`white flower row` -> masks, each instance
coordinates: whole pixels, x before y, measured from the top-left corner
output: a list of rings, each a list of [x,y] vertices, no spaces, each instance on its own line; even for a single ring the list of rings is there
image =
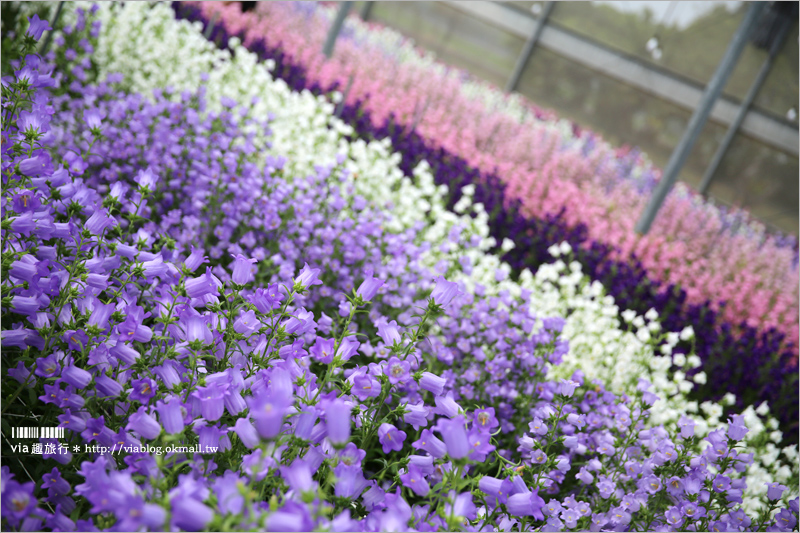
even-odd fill
[[[708,402],[698,405],[685,396],[694,386],[682,372],[669,373],[673,363],[687,370],[700,364],[696,356],[661,357],[657,353],[670,354],[679,337],[690,338],[689,328],[679,333],[661,332],[655,310],[642,317],[629,310],[622,313],[630,325],[620,324],[618,308],[599,282],[590,282],[577,262],[560,260],[540,268],[535,274],[525,269],[516,283],[508,279],[511,268],[487,251],[496,243],[489,234],[488,215],[481,204],[471,202],[474,187],[466,187],[455,213],[445,209],[445,186],[436,186],[429,166],[423,161],[414,171],[414,184],[399,169],[401,155],[393,151],[389,139],[378,142],[348,141],[343,137],[353,129],[333,116],[334,105],[325,98],[291,91],[283,81],[273,79],[267,66],[232,39],[233,54],[219,50],[202,36],[200,25],[176,20],[168,5],[127,2],[123,6],[101,5],[98,14],[103,24],[95,57],[102,75],[120,71],[131,90],[148,94],[155,88],[172,87],[177,92],[205,87],[210,110],[221,110],[223,96],[248,105],[252,116],[274,115],[270,136],[261,131],[256,143],[261,155],[288,156],[288,170],[301,176],[314,172],[314,165],[335,165],[339,156],[346,157],[344,164],[353,177],[350,184],[356,193],[383,207],[394,217],[387,230],[400,231],[414,226],[420,219],[428,222],[419,237],[432,245],[425,259],[427,266],[456,265],[457,277],[469,291],[481,283],[491,294],[507,290],[516,297],[525,289],[532,291],[532,307],[537,316],[565,316],[564,335],[571,347],[562,364],[552,368],[555,377],[567,377],[580,368],[589,378],[599,378],[618,394],[635,387],[640,377],[650,380],[661,400],[653,406],[650,424],[675,423],[684,412],[698,420],[697,433],[702,434],[724,425],[721,406]],[[780,452],[772,443],[748,450],[757,458],[751,469],[753,477],[788,482],[793,470],[781,462]],[[778,442],[777,422],[750,408],[744,414],[751,430],[748,436],[752,444],[766,434]],[[750,481],[745,499],[751,510],[766,487]],[[570,255],[568,243],[550,249],[554,257]],[[457,266],[464,255],[473,267],[468,276]],[[450,239],[451,231],[458,226],[461,236],[457,242]],[[794,465],[795,448],[783,452]],[[503,249],[510,249],[514,243],[503,242]],[[465,245],[472,240],[478,247]]]

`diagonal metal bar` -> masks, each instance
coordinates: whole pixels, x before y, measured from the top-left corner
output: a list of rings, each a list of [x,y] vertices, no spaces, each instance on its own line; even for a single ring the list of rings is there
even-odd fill
[[[699,194],[705,195],[712,180],[725,154],[735,135],[738,131],[769,72],[776,56],[786,39],[793,23],[792,19],[785,17],[766,58],[742,103],[734,120],[729,127],[715,154],[705,172],[698,189]]]
[[[517,86],[530,57],[540,37],[548,19],[555,5],[555,1],[547,1],[541,15],[537,18],[535,26],[532,33],[526,42],[518,58],[512,74],[507,83],[505,89],[506,92],[512,92]]]
[[[715,102],[719,96],[747,42],[748,38],[760,15],[763,10],[765,4],[760,2],[751,2],[743,20],[731,41],[717,69],[705,90],[702,97],[689,122],[683,136],[673,152],[665,169],[662,178],[653,192],[649,202],[636,225],[634,230],[643,235],[648,233],[657,214],[667,195],[673,186],[688,156],[708,117]]]
[[[59,19],[65,2],[60,0],[55,15],[50,23],[50,25],[53,29],[47,32],[47,36],[41,47],[40,51],[40,55],[42,56],[46,55],[52,40],[53,32],[55,31],[56,25]]]
[[[368,21],[371,12],[375,1],[365,1],[361,8],[359,15],[363,21]]]
[[[342,95],[341,100],[336,107],[334,114],[337,118],[340,118],[344,108],[346,100],[352,87],[354,79],[354,75],[350,74],[346,87]]]
[[[204,32],[204,37],[209,40],[215,28],[216,23],[218,19],[218,13],[214,12]]]
[[[340,7],[338,11],[335,19],[329,31],[323,48],[323,52],[327,58],[331,57],[333,52],[334,46],[348,13],[352,7],[353,1],[345,1],[340,3]]]

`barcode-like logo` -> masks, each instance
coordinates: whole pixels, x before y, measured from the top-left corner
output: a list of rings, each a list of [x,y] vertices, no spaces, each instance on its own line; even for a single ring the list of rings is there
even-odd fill
[[[60,438],[64,438],[65,434],[63,427],[16,427],[12,429],[12,438],[23,439],[28,439],[51,438],[55,439]]]

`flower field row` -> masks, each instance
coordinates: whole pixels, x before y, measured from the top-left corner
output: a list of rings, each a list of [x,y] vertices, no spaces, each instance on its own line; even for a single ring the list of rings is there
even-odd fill
[[[490,238],[492,217],[478,200],[480,185],[461,184],[456,204],[426,162],[408,170],[392,142],[356,140],[354,128],[333,116],[334,104],[272,78],[255,55],[232,41],[232,52],[216,49],[194,25],[176,20],[169,6],[127,2],[124,6],[67,7],[54,49],[44,61],[29,54],[47,24],[35,18],[17,31],[22,63],[4,80],[3,161],[3,391],[3,434],[12,415],[67,429],[66,440],[41,439],[42,458],[6,463],[1,471],[3,529],[97,530],[238,529],[360,531],[366,530],[651,529],[792,529],[797,524],[797,447],[777,448],[782,436],[764,406],[751,406],[724,422],[722,404],[691,401],[690,390],[707,376],[699,358],[672,351],[692,338],[692,328],[665,329],[656,313],[620,312],[601,284],[586,278],[570,244],[551,241],[546,252],[559,260],[514,279],[492,250],[513,251],[515,243]]]
[[[391,121],[375,126],[376,121],[361,101],[356,105],[343,107],[342,116],[355,126],[358,133],[366,138],[391,138],[393,146],[403,154],[402,168],[409,177],[417,163],[424,160],[432,165],[437,182],[447,184],[451,194],[450,206],[458,201],[460,187],[468,183],[476,185],[476,197],[492,215],[489,222],[492,236],[499,242],[508,237],[518,245],[502,257],[517,271],[526,267],[533,269],[550,259],[546,251],[551,242],[568,241],[576,251],[576,257],[592,278],[602,281],[621,307],[635,309],[641,314],[652,308],[657,309],[664,328],[676,330],[688,324],[698,324],[695,351],[703,359],[707,372],[717,378],[703,385],[695,396],[699,399],[713,398],[719,400],[728,392],[735,392],[739,409],[767,400],[780,414],[782,428],[794,443],[796,436],[798,405],[795,392],[797,388],[796,354],[783,346],[783,335],[775,331],[741,325],[737,327],[727,323],[707,305],[687,303],[686,291],[672,285],[665,287],[651,280],[640,262],[614,260],[614,248],[589,238],[585,225],[572,226],[563,218],[563,210],[542,219],[528,219],[513,206],[509,208],[498,175],[481,173],[453,154]],[[270,48],[264,40],[255,40],[247,46],[260,55],[277,63],[276,72],[297,90],[308,89],[321,92],[319,83],[310,78],[306,70],[280,49]],[[229,34],[224,23],[226,15],[216,14],[212,39],[225,44]],[[237,14],[238,6],[223,7],[225,13]],[[204,3],[199,9],[216,9],[214,3]],[[679,347],[677,351],[686,351],[687,347]]]
[[[588,131],[575,139],[572,129],[539,120],[534,113],[520,123],[518,105],[511,104],[509,113],[496,110],[506,107],[495,98],[490,107],[471,96],[470,86],[462,96],[462,76],[445,71],[420,54],[391,31],[370,29],[355,17],[351,17],[330,61],[320,52],[335,9],[314,9],[302,3],[284,2],[260,4],[256,12],[242,13],[236,5],[210,2],[197,4],[206,19],[218,19],[231,35],[241,35],[247,47],[262,40],[268,49],[278,49],[306,72],[309,84],[317,84],[325,90],[348,87],[347,102],[361,102],[377,127],[388,120],[414,128],[423,138],[459,156],[484,173],[496,173],[507,185],[507,199],[520,199],[523,214],[542,218],[563,211],[563,219],[571,226],[584,224],[591,240],[612,245],[613,257],[639,259],[650,275],[667,285],[676,284],[686,291],[688,303],[709,305],[735,327],[743,321],[758,329],[777,328],[787,335],[796,356],[798,341],[798,279],[796,239],[767,237],[764,229],[741,212],[726,213],[706,203],[682,186],[669,196],[649,236],[641,238],[632,229],[660,173],[634,154],[621,155]]]

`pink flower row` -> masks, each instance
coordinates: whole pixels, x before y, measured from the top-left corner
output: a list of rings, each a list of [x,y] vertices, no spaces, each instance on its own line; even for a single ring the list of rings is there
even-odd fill
[[[206,17],[218,16],[232,34],[244,32],[244,46],[263,38],[269,46],[278,46],[307,70],[307,75],[324,87],[351,85],[346,97],[348,103],[364,100],[373,120],[379,123],[393,114],[402,124],[415,124],[418,133],[486,172],[496,172],[507,185],[509,197],[521,199],[525,214],[538,218],[565,208],[567,222],[587,225],[592,239],[619,247],[619,260],[636,255],[654,278],[683,287],[691,304],[710,300],[717,311],[721,301],[727,301],[722,317],[734,324],[744,321],[758,329],[776,327],[798,346],[798,276],[794,250],[781,246],[771,237],[759,239],[728,231],[719,212],[685,189],[669,194],[648,236],[639,236],[633,228],[649,197],[639,192],[634,179],[620,179],[617,162],[624,152],[597,141],[592,148],[559,130],[548,120],[527,120],[523,123],[462,94],[460,79],[423,63],[401,62],[379,46],[372,46],[366,39],[339,38],[332,58],[327,60],[321,51],[330,23],[330,10],[301,10],[285,2],[262,2],[255,13],[241,13],[239,6],[213,2],[197,2]],[[359,36],[363,36],[363,22],[351,16],[346,27],[359,29]]]

